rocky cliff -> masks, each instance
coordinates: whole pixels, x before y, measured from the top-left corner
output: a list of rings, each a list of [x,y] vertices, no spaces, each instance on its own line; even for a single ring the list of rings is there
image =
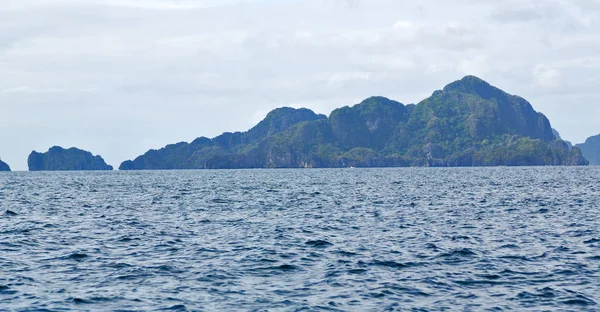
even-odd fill
[[[102,157],[96,156],[89,152],[75,148],[63,149],[62,147],[54,146],[45,153],[40,153],[33,151],[29,156],[28,161],[29,171],[59,171],[82,170],[113,170],[113,167],[106,164]]]

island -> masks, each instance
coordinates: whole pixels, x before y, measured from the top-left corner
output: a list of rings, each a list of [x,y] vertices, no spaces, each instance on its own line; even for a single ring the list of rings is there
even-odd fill
[[[106,164],[104,160],[99,156],[95,156],[90,152],[75,148],[64,149],[63,147],[55,146],[49,149],[47,153],[40,153],[33,151],[28,158],[28,163],[29,171],[63,171],[86,170],[113,170],[112,166]]]
[[[11,171],[11,170],[10,166],[7,163],[3,162],[0,158],[0,172],[6,172]]]
[[[329,116],[319,115],[307,109],[279,108],[269,113],[264,120],[246,132],[225,133],[212,139],[201,137],[190,143],[182,142],[156,150],[151,150],[133,160],[122,162],[119,170],[196,169],[274,168],[394,167],[415,166],[441,167],[446,166],[532,166],[555,165],[588,165],[580,150],[559,138],[544,115],[534,110],[531,104],[522,98],[505,92],[474,76],[467,76],[446,86],[419,103],[406,105],[384,97],[371,97],[351,107],[347,106],[334,110]]]
[[[593,136],[587,139],[584,143],[575,145],[582,151],[584,157],[589,160],[591,165],[600,165],[600,133],[599,135]]]

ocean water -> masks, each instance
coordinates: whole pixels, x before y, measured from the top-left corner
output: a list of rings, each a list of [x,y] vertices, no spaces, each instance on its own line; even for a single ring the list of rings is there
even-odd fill
[[[600,311],[600,168],[542,168],[433,168],[375,169],[188,171],[143,172],[4,173],[0,175],[0,311],[530,311]]]

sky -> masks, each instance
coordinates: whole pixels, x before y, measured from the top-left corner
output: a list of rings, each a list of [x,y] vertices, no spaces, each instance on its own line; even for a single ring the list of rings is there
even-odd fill
[[[545,114],[564,139],[579,143],[600,131],[600,1],[594,0],[257,0],[0,0],[0,157],[15,170],[27,170],[27,157],[33,149],[44,153],[51,146],[78,147],[99,155],[116,168],[123,160],[132,159],[150,149],[202,136],[213,137],[227,131],[244,131],[256,124],[272,109],[284,106],[309,108],[327,115],[335,108],[355,104],[370,96],[385,96],[406,104],[417,103],[445,85],[466,75],[475,75],[510,93],[524,97],[539,111]]]

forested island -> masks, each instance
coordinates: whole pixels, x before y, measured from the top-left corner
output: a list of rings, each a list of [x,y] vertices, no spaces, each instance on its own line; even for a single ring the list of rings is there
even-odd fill
[[[530,166],[553,165],[588,165],[579,149],[560,139],[554,132],[547,117],[535,110],[525,99],[507,93],[474,76],[468,76],[435,92],[428,98],[415,105],[407,105],[382,97],[371,97],[354,106],[336,109],[329,116],[319,115],[307,109],[280,108],[272,111],[256,126],[245,132],[225,133],[212,139],[201,137],[190,143],[183,142],[167,146],[158,150],[151,150],[133,160],[123,162],[119,170],[184,169],[348,167],[432,166]]]
[[[595,165],[600,165],[600,135],[596,135],[591,137],[587,139],[585,143],[575,145],[582,151],[583,155],[586,159],[590,161],[590,164]]]
[[[95,156],[90,152],[75,148],[64,149],[64,148],[57,146],[53,146],[45,153],[39,153],[34,151],[29,155],[28,160],[29,171],[63,171],[86,170],[113,170],[112,166],[106,164],[101,156]]]

